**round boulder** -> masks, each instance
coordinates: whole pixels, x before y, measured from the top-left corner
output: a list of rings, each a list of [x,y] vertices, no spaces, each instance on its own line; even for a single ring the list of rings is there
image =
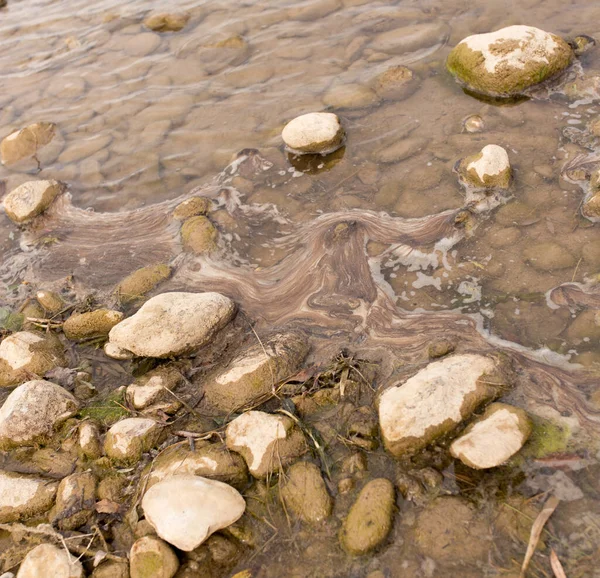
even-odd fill
[[[558,36],[530,26],[514,25],[489,33],[470,36],[461,41],[450,53],[447,60],[447,69],[472,91],[494,97],[509,97],[521,94],[524,90],[553,76],[565,69],[572,61],[574,54],[570,46]]]
[[[485,146],[479,153],[467,157],[460,161],[458,168],[459,179],[464,186],[474,189],[508,189],[511,181],[512,173],[508,156],[506,150],[498,145],[491,144]]]
[[[328,154],[343,146],[344,136],[344,131],[336,114],[320,112],[305,114],[295,118],[286,125],[282,132],[282,137],[289,151],[298,154]]]
[[[66,550],[50,544],[40,544],[28,553],[21,565],[17,574],[17,578],[38,578],[42,576],[47,577],[74,578],[84,578],[84,572],[81,563]]]

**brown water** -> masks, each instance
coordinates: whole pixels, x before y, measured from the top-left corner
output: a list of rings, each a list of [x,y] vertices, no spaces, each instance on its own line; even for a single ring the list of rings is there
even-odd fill
[[[66,181],[71,196],[60,199],[34,230],[23,234],[0,214],[0,300],[14,307],[39,288],[69,288],[73,300],[95,292],[99,302],[108,302],[115,283],[142,265],[170,261],[177,272],[160,290],[218,290],[234,298],[259,332],[289,323],[310,330],[313,363],[326,362],[343,347],[380,363],[379,385],[400,368],[413,368],[427,359],[427,345],[442,336],[455,342],[459,351],[506,351],[518,368],[518,386],[508,399],[537,416],[558,422],[572,433],[577,454],[589,467],[572,472],[527,464],[483,477],[445,465],[445,491],[472,497],[493,520],[496,504],[514,491],[528,495],[555,489],[557,474],[571,478],[552,529],[568,576],[599,576],[600,490],[596,460],[599,419],[600,340],[599,227],[580,216],[585,177],[596,164],[597,141],[586,127],[600,115],[600,95],[579,99],[543,89],[530,100],[510,106],[495,106],[467,96],[444,69],[447,51],[465,36],[514,24],[530,24],[568,38],[583,33],[600,38],[600,3],[520,0],[506,4],[481,1],[370,2],[355,0],[208,2],[68,2],[12,2],[0,11],[0,137],[35,121],[56,122],[65,144],[58,157],[35,176]],[[288,526],[274,513],[275,529],[239,566],[256,568],[259,576],[362,576],[381,569],[385,576],[514,576],[525,544],[495,534],[497,546],[488,563],[447,570],[415,551],[411,533],[418,507],[402,501],[388,548],[366,559],[352,560],[338,550],[335,524],[315,533]],[[507,148],[515,176],[510,198],[487,210],[464,212],[465,196],[452,170],[457,160],[492,142]],[[298,114],[328,109],[339,114],[348,136],[345,149],[311,165],[286,155],[279,135],[284,124]],[[219,207],[210,217],[219,229],[219,250],[208,257],[182,253],[178,226],[168,212],[193,191],[215,200]],[[371,88],[377,75],[394,65],[407,65],[417,77],[413,92],[400,100],[382,100]],[[143,17],[152,9],[187,10],[192,18],[180,33],[155,34],[142,27]],[[556,243],[566,256],[562,267],[540,265],[529,252],[544,243]],[[100,384],[113,387],[100,354],[82,347],[72,354],[92,361]],[[394,475],[381,450],[369,454],[369,475]],[[32,176],[1,167],[0,180],[7,192]],[[581,58],[584,75],[600,74],[600,48]],[[475,135],[464,131],[463,118],[475,114],[482,116],[486,129]],[[535,563],[530,576],[551,576],[545,552]],[[338,95],[344,85],[352,97],[344,104]],[[336,507],[343,518],[348,506],[341,497]]]

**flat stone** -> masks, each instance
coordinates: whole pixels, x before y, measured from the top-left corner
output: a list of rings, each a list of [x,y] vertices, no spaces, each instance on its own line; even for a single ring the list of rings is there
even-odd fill
[[[176,555],[170,546],[162,540],[154,536],[144,536],[136,541],[133,545],[130,551],[130,574],[131,578],[171,578],[176,574],[179,567],[179,561]]]
[[[64,145],[64,140],[54,123],[44,122],[39,122],[13,132],[3,139],[0,145],[0,157],[4,165],[14,170],[26,171],[37,170],[40,165],[45,166],[56,160]]]
[[[406,98],[416,90],[418,86],[418,80],[415,74],[408,68],[404,66],[392,66],[377,76],[374,80],[373,87],[378,96],[386,100],[392,100],[397,101]]]
[[[77,559],[63,548],[48,544],[41,544],[29,552],[21,564],[16,578],[82,578],[85,576],[82,565]]]
[[[39,180],[26,182],[14,189],[5,197],[3,202],[6,213],[12,221],[18,224],[24,223],[43,213],[52,203],[58,195],[64,191],[64,185],[58,181],[52,180]]]
[[[150,299],[133,315],[115,326],[109,333],[109,340],[111,344],[142,357],[171,357],[190,352],[208,343],[217,331],[223,328],[232,318],[235,312],[235,305],[232,300],[218,293],[195,293],[173,292],[158,295]]]
[[[506,378],[494,359],[482,355],[467,354],[451,356],[431,363],[401,385],[392,387],[384,391],[379,400],[379,421],[386,449],[396,456],[415,453],[452,430],[471,415],[480,405],[492,399],[498,395],[502,387],[506,387]]]
[[[63,324],[63,332],[68,339],[76,341],[79,340],[107,336],[110,330],[118,323],[123,320],[124,315],[121,312],[107,309],[99,309],[94,311],[82,313],[77,313],[70,316]]]
[[[500,466],[520,450],[529,437],[532,428],[531,423],[525,411],[502,403],[494,403],[489,406],[484,414],[469,426],[461,436],[454,441],[450,447],[450,452],[452,456],[459,459],[466,465],[475,469],[486,469]]]
[[[76,413],[79,407],[79,403],[68,391],[56,384],[42,380],[35,380],[24,383],[11,392],[0,409],[0,447],[6,448],[31,445],[42,441],[51,436],[55,427]]]
[[[369,481],[362,489],[344,521],[340,534],[340,541],[343,548],[352,555],[364,555],[381,545],[387,537],[391,529],[394,514],[395,500],[395,493],[393,484],[385,478],[380,478]]]
[[[433,22],[412,24],[408,26],[383,32],[375,37],[371,43],[370,48],[379,52],[385,52],[389,54],[403,54],[430,47],[439,44],[443,44],[447,40],[450,30],[448,24],[437,20]]]
[[[548,241],[527,246],[524,250],[522,254],[526,262],[530,264],[535,269],[542,271],[552,271],[575,267],[577,260],[573,254],[561,245],[552,241]]]
[[[140,459],[143,453],[151,449],[158,440],[161,430],[159,424],[153,420],[148,418],[127,418],[114,424],[107,433],[104,444],[104,450],[107,456],[114,459],[127,461]]]
[[[508,189],[510,185],[512,174],[508,155],[505,149],[497,145],[491,144],[485,146],[479,153],[467,157],[460,162],[458,168],[459,179],[463,185],[477,189],[486,188]]]
[[[461,41],[450,53],[447,60],[447,69],[470,89],[486,95],[505,97],[518,95],[528,88],[553,76],[565,69],[571,62],[574,55],[569,45],[558,36],[530,26],[514,25],[489,33],[470,36]]]
[[[0,387],[14,386],[26,380],[28,376],[35,375],[43,376],[47,372],[66,363],[62,344],[54,335],[39,333],[31,331],[21,331],[5,337],[0,344]]]
[[[379,163],[396,163],[409,158],[427,147],[430,139],[424,138],[414,137],[401,140],[396,143],[378,149],[373,155],[373,160]]]
[[[330,106],[339,109],[358,109],[377,105],[380,101],[379,97],[372,89],[367,86],[359,84],[346,84],[335,86],[329,89],[323,97],[323,102],[326,106]]]
[[[190,474],[223,482],[239,489],[244,488],[248,481],[248,470],[244,460],[238,453],[228,450],[222,443],[201,445],[197,441],[195,449],[191,450],[187,441],[172,446],[161,452],[154,461],[151,472],[148,478],[147,487],[149,488],[160,481],[174,475]]]
[[[270,393],[279,382],[297,372],[309,351],[309,346],[305,335],[293,332],[275,334],[258,344],[249,346],[230,362],[227,368],[219,372],[203,384],[204,402],[221,413],[230,413],[256,401]]]
[[[51,508],[57,492],[58,482],[0,470],[0,523],[6,523],[13,522],[46,512]]]
[[[183,378],[179,370],[175,367],[171,365],[165,365],[157,368],[136,379],[136,381],[127,387],[126,396],[129,402],[135,409],[139,410],[154,411],[159,410],[168,413],[172,413],[181,407],[181,404],[171,392],[177,389]]]
[[[142,506],[146,519],[155,529],[160,537],[183,551],[192,551],[205,541],[212,533],[229,526],[239,519],[245,511],[246,502],[239,492],[230,486],[221,482],[193,475],[176,475],[160,481],[147,491],[142,501]]]
[[[295,118],[286,125],[282,132],[282,137],[289,151],[300,154],[313,153],[327,154],[336,150],[342,146],[344,138],[344,130],[337,115],[330,113],[319,112],[305,114]]]
[[[302,521],[313,524],[321,523],[329,517],[332,511],[333,503],[319,469],[316,465],[310,462],[297,462],[290,467],[285,476],[281,488],[281,495],[287,507]]]
[[[248,411],[230,422],[226,429],[226,444],[228,448],[241,454],[245,460],[252,475],[258,478],[263,478],[272,473],[276,472],[307,451],[307,446],[302,432],[289,417],[281,415],[274,415],[258,411]]]

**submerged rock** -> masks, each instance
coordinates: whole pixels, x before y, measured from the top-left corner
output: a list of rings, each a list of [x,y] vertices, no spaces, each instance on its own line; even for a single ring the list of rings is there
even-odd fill
[[[110,330],[118,323],[123,320],[123,315],[121,312],[107,309],[99,309],[90,312],[75,314],[71,315],[63,324],[63,332],[67,338],[74,341],[91,338],[107,336]]]
[[[373,87],[378,96],[386,100],[401,100],[407,97],[415,91],[418,86],[418,81],[413,72],[408,68],[404,66],[392,66],[376,77],[374,82]]]
[[[230,486],[221,482],[192,475],[175,475],[160,481],[147,491],[142,501],[142,506],[146,519],[156,530],[159,536],[171,544],[184,551],[194,550],[208,538],[211,534],[236,522],[244,514],[246,502],[239,492]]]
[[[202,254],[209,253],[216,248],[217,230],[209,219],[205,216],[199,215],[187,219],[183,224],[181,228],[181,237],[184,248],[197,254]]]
[[[56,499],[56,503],[50,514],[50,519],[51,523],[56,524],[62,530],[74,530],[86,523],[91,518],[96,500],[96,482],[95,478],[91,472],[84,472],[70,475],[64,478],[59,485]]]
[[[384,478],[379,478],[370,481],[364,486],[350,510],[348,515],[343,524],[340,534],[340,541],[343,548],[351,554],[356,555],[363,555],[378,547],[387,537],[391,529],[394,514],[395,500],[394,486],[390,481]]]
[[[476,92],[491,96],[508,97],[518,95],[526,89],[551,77],[565,69],[571,62],[574,55],[570,46],[558,36],[530,26],[514,25],[489,33],[470,36],[461,41],[450,53],[447,60],[447,69],[470,89]]]
[[[186,13],[156,13],[148,16],[144,21],[144,25],[151,30],[158,32],[175,32],[184,28],[190,18],[190,15]]]
[[[119,298],[124,304],[133,301],[142,297],[171,276],[172,270],[170,266],[166,264],[158,264],[156,265],[150,265],[136,270],[120,282],[116,289],[116,292]]]
[[[331,87],[322,98],[325,105],[340,109],[358,109],[376,105],[380,103],[380,98],[370,87],[360,84],[345,84]]]
[[[0,155],[2,164],[14,170],[30,171],[53,162],[59,155],[64,145],[64,140],[60,135],[55,124],[46,122],[39,122],[13,132],[3,139],[0,145]]]
[[[176,574],[179,567],[179,561],[176,555],[170,546],[162,540],[154,536],[144,536],[136,541],[133,545],[130,551],[130,574],[131,578],[171,578]]]
[[[245,460],[252,475],[257,478],[263,478],[271,473],[276,472],[307,451],[307,446],[303,435],[292,419],[282,415],[274,415],[258,411],[248,411],[230,422],[226,429],[226,444],[228,448],[241,454]]]
[[[224,327],[234,317],[235,305],[232,300],[218,293],[196,293],[172,292],[158,295],[150,299],[133,315],[115,326],[109,333],[109,342],[120,348],[131,352],[138,356],[164,358],[188,353],[208,343],[215,333]]]
[[[248,347],[232,360],[228,368],[207,381],[203,386],[204,400],[210,407],[224,413],[230,413],[258,400],[263,396],[270,393],[279,382],[297,372],[308,353],[309,347],[305,335],[295,332],[277,333],[259,344]]]
[[[508,156],[506,150],[498,145],[491,144],[485,146],[479,153],[467,157],[460,161],[457,169],[460,181],[465,186],[477,189],[485,188],[508,189],[511,181],[512,173]]]
[[[28,376],[35,375],[42,376],[47,372],[57,367],[65,364],[64,351],[60,342],[53,334],[45,334],[29,331],[21,331],[4,338],[0,344],[0,387],[7,387],[16,385],[26,380]]]
[[[383,392],[379,401],[379,422],[386,449],[396,456],[414,453],[422,449],[443,435],[449,432],[466,419],[481,405],[497,396],[506,383],[506,377],[502,375],[502,370],[494,359],[482,355],[467,354],[453,356],[431,363],[401,385],[392,387]]]
[[[0,523],[9,523],[43,513],[50,509],[53,503],[57,492],[58,482],[48,480],[0,470]]]
[[[494,403],[488,407],[483,415],[468,427],[462,435],[454,441],[450,447],[450,453],[468,466],[477,469],[485,469],[500,466],[521,449],[531,433],[531,423],[525,411],[502,403]]]
[[[63,192],[65,188],[63,184],[55,180],[40,180],[26,182],[12,190],[4,199],[3,203],[6,212],[10,219],[17,224],[21,224],[26,222],[41,214],[50,206],[57,196]]]
[[[52,434],[55,427],[76,413],[79,407],[77,400],[65,389],[53,383],[42,380],[33,380],[25,383],[16,388],[8,397],[0,409],[0,447],[6,448],[10,447],[30,445],[43,441]]]
[[[158,423],[151,419],[145,418],[127,418],[118,422],[111,427],[107,433],[104,444],[104,450],[106,455],[114,459],[127,461],[140,459],[143,453],[151,449],[158,440],[161,432],[161,428]]]
[[[229,450],[222,444],[208,444],[197,446],[194,450],[190,449],[188,442],[182,442],[166,449],[154,460],[147,484],[148,489],[161,480],[174,475],[190,474],[223,482],[240,489],[244,487],[248,480],[248,471],[244,459],[237,453]]]
[[[565,248],[557,243],[550,241],[527,246],[524,250],[523,255],[524,259],[535,269],[542,271],[551,271],[574,267],[577,261],[574,255]]]
[[[330,516],[333,505],[332,500],[328,492],[320,471],[316,465],[310,462],[298,462],[290,467],[286,474],[281,489],[281,495],[286,505],[298,518],[307,523],[320,523]]]
[[[468,564],[486,560],[493,545],[490,529],[474,506],[462,498],[451,496],[445,496],[436,499],[427,506],[419,515],[415,529],[415,542],[423,554],[442,564]]]
[[[38,578],[42,577],[55,578],[82,578],[85,576],[81,562],[64,549],[50,544],[41,544],[29,552],[21,564],[16,578]]]
[[[36,292],[36,298],[39,304],[48,312],[54,314],[60,313],[62,311],[66,308],[66,303],[59,294],[53,291],[45,290],[40,290]]]
[[[340,123],[338,116],[332,113],[319,112],[305,114],[295,118],[286,125],[282,132],[282,137],[289,151],[298,154],[328,154],[343,146],[344,136],[344,130]]]

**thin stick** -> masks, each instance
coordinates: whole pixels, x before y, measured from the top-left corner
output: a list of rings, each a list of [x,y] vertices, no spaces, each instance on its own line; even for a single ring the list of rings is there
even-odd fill
[[[552,495],[547,500],[542,510],[537,517],[532,527],[529,541],[525,557],[521,569],[519,578],[525,578],[528,566],[534,553],[545,525],[548,520],[560,502],[560,501],[556,496]]]
[[[575,269],[573,274],[571,282],[574,282],[579,266],[583,258],[584,257],[580,257],[579,261],[578,261]]]

